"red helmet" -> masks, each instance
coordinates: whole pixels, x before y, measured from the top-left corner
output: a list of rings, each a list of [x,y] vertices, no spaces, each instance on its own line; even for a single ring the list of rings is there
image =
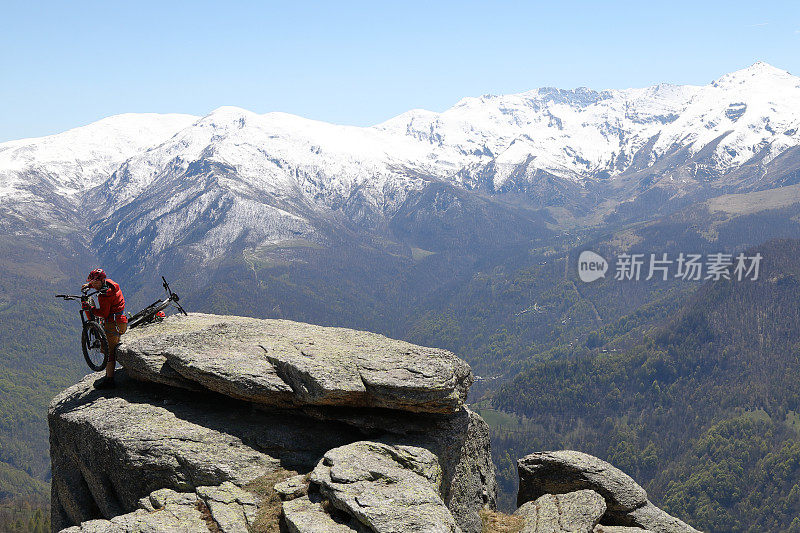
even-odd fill
[[[87,282],[92,282],[90,281],[97,280],[104,281],[107,277],[103,269],[99,268],[98,269],[92,270],[87,277]]]

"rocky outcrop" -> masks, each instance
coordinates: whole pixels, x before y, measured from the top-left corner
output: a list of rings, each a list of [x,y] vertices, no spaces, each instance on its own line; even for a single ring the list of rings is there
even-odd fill
[[[421,347],[369,333],[283,321],[194,314],[139,328],[125,335],[117,356],[122,365],[115,390],[94,390],[94,374],[56,396],[50,407],[53,527],[71,532],[206,531],[227,532],[277,530],[300,533],[481,532],[480,510],[495,508],[496,491],[487,424],[463,404],[472,378],[468,365],[447,351]],[[525,533],[690,533],[696,530],[651,504],[645,491],[628,475],[596,457],[573,451],[532,453],[519,461],[520,485],[516,518]]]
[[[86,521],[79,526],[75,526],[64,529],[63,533],[138,532],[146,532],[177,531],[206,533],[210,530],[229,531],[248,531],[255,523],[258,501],[257,496],[238,487],[227,481],[219,487],[199,487],[196,493],[178,493],[170,489],[161,489],[140,500],[136,511],[117,516],[110,520],[98,519]]]
[[[598,524],[607,507],[604,498],[592,490],[582,490],[563,494],[546,494],[533,501],[525,502],[514,514],[525,518],[525,524],[520,533],[545,533],[590,532]]]
[[[629,476],[609,463],[591,455],[571,450],[535,452],[519,460],[518,467],[520,481],[517,504],[530,516],[531,502],[535,501],[535,508],[540,508],[539,502],[548,497],[564,498],[566,494],[571,497],[588,492],[594,492],[605,500],[605,509],[598,517],[594,531],[640,531],[645,530],[660,533],[697,533],[695,529],[660,509],[649,501],[645,490]],[[592,531],[592,527],[582,526],[571,531]],[[544,529],[535,529],[531,531],[560,531],[545,525]],[[583,505],[587,512],[591,506]],[[592,510],[591,515],[597,514]]]
[[[425,448],[362,441],[328,451],[312,472],[310,479],[313,489],[337,509],[354,518],[376,533],[401,531],[409,533],[448,533],[461,531],[441,497],[442,472],[437,457]]]
[[[473,378],[468,365],[446,350],[426,348],[372,333],[342,328],[323,327],[284,320],[268,320],[193,314],[190,320],[174,320],[128,332],[118,351],[118,361],[135,376],[142,379],[190,389],[205,388],[236,398],[272,406],[328,405],[358,407],[379,407],[418,412],[453,413],[462,407]]]
[[[390,531],[395,524],[444,524],[442,531],[480,532],[479,509],[494,506],[496,491],[486,423],[463,405],[472,377],[468,366],[447,351],[425,348],[367,333],[288,322],[195,314],[136,329],[125,335],[117,357],[125,368],[118,371],[117,388],[105,392],[92,389],[92,375],[58,395],[50,405],[53,528],[71,526],[126,531],[155,530],[176,516],[200,528],[234,531],[251,521],[261,504],[245,494],[249,483],[277,474],[275,494],[283,499],[283,526],[301,532],[312,516],[331,530]],[[157,499],[166,489],[171,499]]]

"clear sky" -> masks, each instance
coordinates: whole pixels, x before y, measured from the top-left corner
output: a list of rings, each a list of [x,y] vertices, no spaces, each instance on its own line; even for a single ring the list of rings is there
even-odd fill
[[[235,105],[257,112],[282,111],[341,124],[372,125],[415,107],[443,111],[465,96],[521,92],[542,86],[608,88],[640,87],[661,82],[705,84],[721,75],[761,60],[800,75],[800,0],[782,1],[549,2],[374,2],[154,2],[2,1],[0,13],[0,141],[55,133],[123,112],[177,112],[203,115],[220,106]]]

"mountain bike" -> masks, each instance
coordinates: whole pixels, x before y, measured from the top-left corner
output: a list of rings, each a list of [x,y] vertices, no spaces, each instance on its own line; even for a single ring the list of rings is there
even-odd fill
[[[82,305],[98,292],[96,291],[92,292],[82,291],[82,295],[72,295],[62,294],[56,295],[56,298],[61,298],[66,301],[71,300],[81,301],[82,306],[79,312],[81,318],[82,326],[81,341],[82,351],[86,362],[91,369],[95,371],[99,371],[105,368],[108,360],[108,340],[104,329],[92,312],[91,308],[87,309]]]
[[[82,326],[81,341],[82,351],[86,362],[92,370],[97,371],[104,369],[108,361],[108,340],[100,317],[95,317],[89,306],[88,310],[83,304],[88,302],[89,298],[96,295],[99,291],[89,292],[89,289],[84,289],[81,295],[60,294],[55,296],[66,301],[73,300],[80,301],[82,305],[80,312]],[[166,299],[158,300],[132,316],[128,316],[128,329],[162,320],[165,315],[162,311],[170,306],[177,308],[182,314],[188,315],[179,302],[180,297],[171,290],[166,280],[162,275],[163,286],[167,294]]]
[[[162,276],[163,286],[168,296],[163,300],[158,300],[154,302],[141,311],[133,315],[128,317],[128,328],[131,329],[138,326],[158,321],[164,318],[163,310],[170,306],[176,307],[183,315],[188,315],[179,302],[179,296],[172,292],[165,278]]]

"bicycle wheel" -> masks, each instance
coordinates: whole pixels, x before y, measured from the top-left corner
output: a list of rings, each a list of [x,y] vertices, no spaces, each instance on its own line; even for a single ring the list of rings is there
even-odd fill
[[[180,304],[176,301],[173,302],[176,307],[177,305],[177,307],[184,316],[188,316],[188,314]]]
[[[97,371],[103,370],[107,364],[108,356],[108,342],[106,334],[102,326],[94,321],[87,321],[84,325],[82,333],[81,343],[84,357],[88,365],[92,370]]]

